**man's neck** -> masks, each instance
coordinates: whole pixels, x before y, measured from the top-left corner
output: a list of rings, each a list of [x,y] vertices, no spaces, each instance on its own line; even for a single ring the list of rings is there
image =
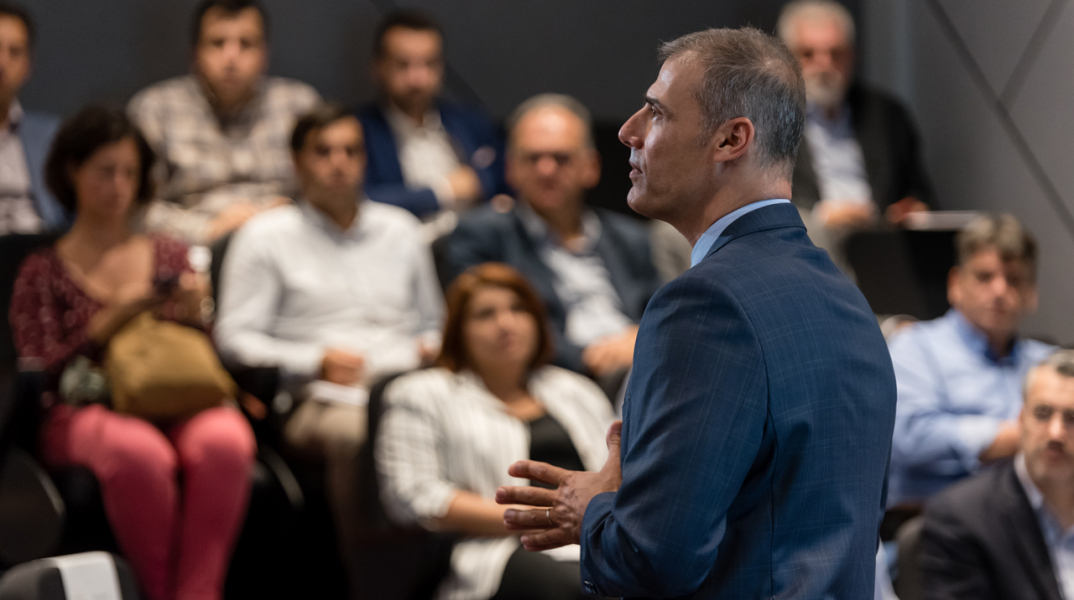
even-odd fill
[[[15,105],[15,97],[5,99],[0,99],[0,130],[5,130],[11,124],[11,113],[12,109]]]
[[[1061,484],[1046,482],[1034,482],[1040,491],[1047,506],[1058,520],[1064,532],[1074,526],[1074,482],[1065,482]]]
[[[584,230],[582,217],[583,211],[582,201],[578,200],[553,211],[541,211],[529,205],[532,210],[546,223],[551,231],[555,233],[562,245],[567,245],[584,235]]]
[[[413,122],[415,126],[420,127],[424,125],[425,117],[431,108],[431,106],[425,105],[418,105],[407,107],[402,106],[389,98],[390,105],[397,110],[403,115]]]
[[[721,218],[743,207],[756,202],[772,199],[789,199],[791,194],[790,181],[779,181],[767,185],[744,188],[733,186],[726,186],[717,191],[711,200],[698,208],[693,214],[684,215],[675,222],[669,221],[692,245],[696,244],[701,235]]]
[[[313,207],[327,216],[337,225],[343,230],[347,230],[353,225],[357,218],[359,210],[359,202],[356,195],[355,197],[343,198],[324,199],[315,203],[307,199]]]
[[[257,84],[245,93],[242,97],[230,102],[226,102],[216,94],[204,79],[199,76],[198,79],[202,89],[215,115],[221,120],[226,120],[234,118],[246,108],[251,103],[257,92]]]

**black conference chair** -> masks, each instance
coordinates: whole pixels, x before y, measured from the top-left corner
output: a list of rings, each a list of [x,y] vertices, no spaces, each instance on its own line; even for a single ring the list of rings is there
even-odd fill
[[[361,589],[355,591],[355,597],[389,600],[426,600],[433,597],[440,583],[449,572],[451,555],[456,537],[452,534],[433,533],[418,527],[401,527],[393,524],[387,517],[380,500],[380,487],[376,473],[373,452],[379,431],[379,423],[384,413],[383,396],[385,388],[402,373],[384,377],[371,389],[368,406],[368,440],[360,456],[361,505],[367,529],[361,550],[362,558]]]

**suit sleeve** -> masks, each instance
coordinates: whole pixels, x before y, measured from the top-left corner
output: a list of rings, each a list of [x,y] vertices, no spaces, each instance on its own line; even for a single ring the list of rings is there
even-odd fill
[[[913,120],[905,108],[900,106],[899,110],[901,111],[904,123],[904,130],[907,136],[906,158],[907,178],[907,195],[916,197],[920,201],[935,208],[935,200],[931,184],[928,178],[922,159],[920,138]]]
[[[650,303],[639,331],[634,369],[624,409],[622,484],[618,492],[598,495],[587,508],[581,533],[581,572],[588,592],[606,596],[675,597],[695,592],[712,570],[726,526],[728,511],[758,453],[767,416],[767,386],[763,355],[751,324],[734,297],[715,283],[687,274],[660,290]]]
[[[918,564],[921,572],[921,581],[924,600],[994,600],[996,596],[988,575],[991,571],[981,549],[976,543],[973,536],[960,521],[952,507],[936,502],[926,513],[920,540]]]

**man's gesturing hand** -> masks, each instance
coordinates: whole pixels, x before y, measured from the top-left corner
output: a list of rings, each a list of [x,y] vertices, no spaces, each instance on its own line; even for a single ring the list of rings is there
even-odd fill
[[[497,490],[496,501],[501,504],[522,504],[539,507],[531,510],[507,509],[504,514],[505,525],[510,530],[529,531],[521,537],[521,542],[527,550],[538,551],[579,543],[582,523],[587,506],[593,497],[600,493],[617,491],[621,483],[620,450],[622,421],[615,421],[607,433],[609,456],[600,472],[576,472],[533,461],[518,461],[509,468],[509,474],[515,477],[541,481],[558,487],[552,490],[532,487],[502,487]]]

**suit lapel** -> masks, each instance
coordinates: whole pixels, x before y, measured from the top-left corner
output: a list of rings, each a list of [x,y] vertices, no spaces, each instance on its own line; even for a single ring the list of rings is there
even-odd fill
[[[1030,575],[1039,597],[1051,600],[1063,600],[1054,568],[1037,517],[1022,489],[1012,463],[1007,463],[1000,478],[1000,485],[997,493],[1003,505],[1002,515],[1007,535],[1014,545],[1019,560]]]
[[[513,211],[510,214],[513,222],[514,234],[514,241],[521,246],[518,258],[524,259],[525,268],[522,269],[539,293],[545,300],[550,315],[565,315],[565,310],[555,290],[555,274],[541,259],[539,250],[534,242],[517,212]]]

